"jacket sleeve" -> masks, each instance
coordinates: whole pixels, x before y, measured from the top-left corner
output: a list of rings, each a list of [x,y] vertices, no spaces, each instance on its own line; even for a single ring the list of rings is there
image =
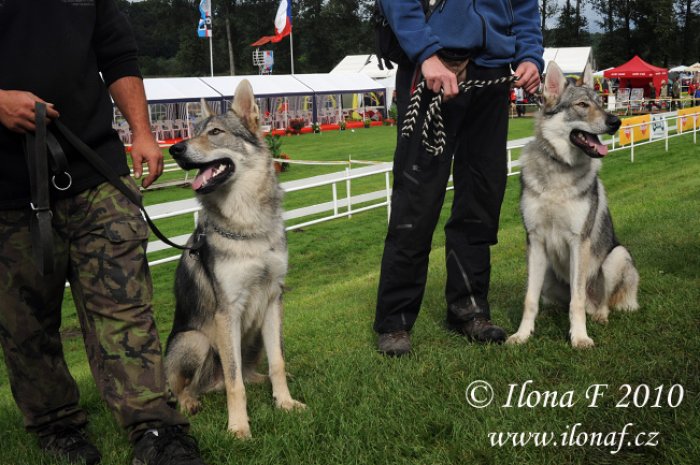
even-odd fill
[[[388,22],[395,34],[402,48],[411,61],[420,64],[441,49],[438,37],[432,33],[431,29],[427,24],[421,0],[381,0],[381,7]]]
[[[92,41],[97,60],[98,67],[108,88],[115,81],[126,76],[141,76],[137,60],[137,45],[130,25],[127,19],[117,7],[114,0],[96,0],[96,23]]]
[[[513,67],[516,68],[522,61],[529,61],[535,63],[542,74],[544,66],[543,53],[543,42],[540,24],[539,8],[537,0],[512,0],[513,10],[515,20],[513,31],[516,37],[516,49]]]

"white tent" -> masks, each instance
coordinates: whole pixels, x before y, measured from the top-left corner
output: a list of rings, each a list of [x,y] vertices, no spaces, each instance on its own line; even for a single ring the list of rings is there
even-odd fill
[[[197,78],[153,78],[151,79],[144,79],[144,85],[147,99],[149,103],[173,102],[196,101],[202,98],[207,99],[221,99],[221,94],[201,80]]]
[[[685,72],[687,71],[689,67],[684,65],[680,65],[669,69],[669,73],[680,73]]]
[[[346,110],[364,107],[363,94],[374,93],[375,99],[382,99],[376,96],[387,91],[384,86],[363,73],[337,73],[329,74],[257,75],[235,76],[143,79],[152,120],[170,120],[179,119],[190,120],[200,112],[199,100],[203,98],[209,101],[218,111],[233,99],[236,87],[244,78],[250,82],[259,104],[261,111],[269,124],[278,128],[287,127],[290,118],[302,118],[308,123],[315,121],[322,121],[322,116],[327,116],[326,120],[336,122],[342,117]]]
[[[544,49],[543,57],[545,62],[545,70],[550,61],[555,61],[565,75],[574,75],[582,78],[585,84],[592,84],[592,75],[595,64],[593,58],[591,47],[572,47],[550,48],[548,47]]]
[[[379,68],[377,55],[372,54],[366,55],[348,55],[329,72],[332,73],[362,73],[374,79],[381,79],[395,76],[398,65],[394,64],[394,68],[390,69],[384,68],[383,70]]]
[[[249,81],[256,97],[286,96],[299,95],[310,95],[314,93],[314,90],[305,85],[292,75],[249,75],[247,76],[231,76],[209,77],[200,78],[201,80],[217,92],[224,98],[230,100],[234,95],[235,90],[240,82],[245,78]]]

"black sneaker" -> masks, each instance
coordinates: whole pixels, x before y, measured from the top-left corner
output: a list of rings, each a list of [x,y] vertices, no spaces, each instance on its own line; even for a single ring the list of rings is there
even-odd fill
[[[66,427],[39,438],[39,446],[46,452],[66,460],[72,464],[79,464],[94,465],[100,463],[101,455],[97,448],[88,440],[83,430],[76,428]]]
[[[131,465],[205,465],[200,455],[198,447],[194,438],[184,432],[180,427],[173,426],[148,431],[134,444],[134,457]]]
[[[407,354],[411,351],[411,343],[409,333],[406,331],[397,331],[395,332],[379,334],[377,345],[378,345],[378,351],[384,355],[393,356],[401,356]]]

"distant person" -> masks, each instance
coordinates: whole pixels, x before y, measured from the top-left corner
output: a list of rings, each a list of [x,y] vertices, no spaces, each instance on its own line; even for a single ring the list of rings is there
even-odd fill
[[[521,87],[515,88],[516,100],[516,107],[517,117],[523,117],[525,114],[525,92]]]
[[[681,96],[681,85],[680,78],[678,78],[673,82],[672,87],[672,109],[675,109],[679,108],[679,104]]]

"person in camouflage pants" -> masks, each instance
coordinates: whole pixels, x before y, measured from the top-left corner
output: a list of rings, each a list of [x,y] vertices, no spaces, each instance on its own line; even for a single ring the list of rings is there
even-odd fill
[[[24,416],[27,429],[42,436],[64,426],[83,427],[87,420],[86,414],[78,405],[78,389],[66,366],[59,332],[63,292],[66,277],[70,283],[93,375],[102,396],[132,439],[162,424],[187,425],[187,420],[169,404],[163,370],[160,342],[151,313],[152,284],[145,256],[148,228],[138,208],[108,182],[73,197],[55,202],[53,216],[56,272],[43,278],[28,264],[32,264],[29,234],[29,210],[0,211],[0,301],[4,307],[0,315],[0,336],[14,397]],[[138,193],[135,182],[128,176],[121,179]]]
[[[40,435],[50,433],[57,425],[81,427],[87,422],[86,414],[78,405],[78,389],[64,362],[59,331],[64,283],[68,279],[83,333],[91,370],[102,396],[112,409],[120,425],[126,428],[132,438],[164,422],[175,425],[187,425],[187,420],[168,404],[159,339],[151,313],[152,284],[145,256],[148,228],[137,207],[108,182],[73,197],[56,201],[53,210],[54,243],[56,272],[43,278],[27,264],[32,264],[29,234],[29,210],[0,211],[0,300],[4,308],[0,315],[0,338],[9,372],[13,395],[24,416],[27,429]],[[128,176],[121,179],[138,193],[135,182]]]
[[[152,132],[144,86],[138,63],[137,43],[128,21],[115,0],[42,0],[39,15],[35,3],[22,0],[0,0],[0,130],[0,305],[0,340],[14,398],[22,413],[27,430],[37,435],[43,451],[74,463],[96,465],[102,455],[86,434],[87,413],[79,407],[79,388],[66,367],[59,330],[66,279],[70,283],[92,373],[100,393],[133,444],[132,465],[204,465],[195,440],[188,433],[188,420],[174,408],[165,378],[160,342],[151,312],[152,284],[145,253],[148,230],[139,210],[93,166],[96,159],[138,194],[138,187],[129,174],[141,179],[144,163],[149,167],[141,186],[147,188],[163,173],[163,154]],[[39,196],[31,192],[41,183],[48,187],[52,219],[53,271],[44,277],[34,260],[30,219]],[[32,153],[25,146],[43,123],[56,140],[47,141],[54,163],[49,163],[54,176],[29,178]],[[131,131],[130,166],[122,142],[113,127],[116,106]],[[90,162],[55,125],[57,120],[94,153]]]

